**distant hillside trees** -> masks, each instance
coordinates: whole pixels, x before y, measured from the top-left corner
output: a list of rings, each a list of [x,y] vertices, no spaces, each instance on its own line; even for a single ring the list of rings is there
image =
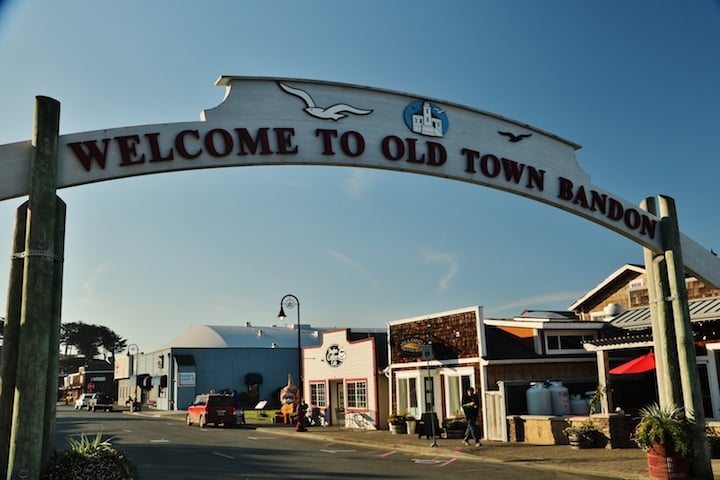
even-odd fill
[[[72,347],[88,361],[89,361],[101,354],[109,356],[110,363],[114,363],[114,354],[125,350],[127,346],[127,340],[122,338],[108,327],[100,325],[87,324],[82,322],[70,322],[61,324],[60,344],[64,349],[64,354],[67,355]]]

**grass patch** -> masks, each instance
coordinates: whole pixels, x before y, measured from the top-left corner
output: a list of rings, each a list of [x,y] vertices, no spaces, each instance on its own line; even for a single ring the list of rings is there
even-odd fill
[[[272,423],[275,416],[279,411],[272,409],[268,410],[264,410],[246,409],[245,411],[244,409],[246,422],[259,423]]]

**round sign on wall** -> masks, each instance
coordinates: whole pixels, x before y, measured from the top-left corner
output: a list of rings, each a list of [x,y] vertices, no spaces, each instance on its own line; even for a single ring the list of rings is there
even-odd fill
[[[346,353],[343,347],[337,344],[331,344],[327,349],[325,353],[325,359],[328,364],[332,367],[337,367],[341,365],[344,361],[346,357]]]

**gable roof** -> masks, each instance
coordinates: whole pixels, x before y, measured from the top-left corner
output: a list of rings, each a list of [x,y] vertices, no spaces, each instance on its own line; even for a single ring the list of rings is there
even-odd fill
[[[635,278],[645,273],[645,267],[633,264],[625,264],[607,277],[582,297],[569,306],[568,310],[584,312],[590,311],[605,299],[608,291],[614,292],[620,289],[629,282]]]

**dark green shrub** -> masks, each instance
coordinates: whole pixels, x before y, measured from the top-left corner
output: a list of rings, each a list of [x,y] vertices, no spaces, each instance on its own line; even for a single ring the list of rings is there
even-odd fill
[[[98,433],[94,440],[90,440],[83,434],[79,440],[70,439],[70,448],[64,451],[54,452],[41,478],[45,480],[94,480],[98,479],[109,480],[135,480],[139,479],[139,473],[135,465],[121,452],[110,445],[108,440],[102,442],[102,434]]]

